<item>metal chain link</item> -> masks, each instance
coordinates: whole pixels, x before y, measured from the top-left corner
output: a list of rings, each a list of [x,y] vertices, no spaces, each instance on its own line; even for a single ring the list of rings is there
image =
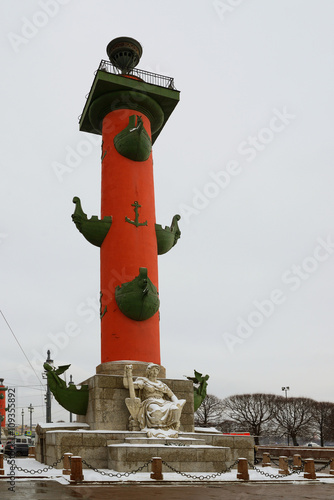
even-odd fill
[[[198,476],[179,471],[162,459],[162,463],[172,471],[185,477],[192,479],[197,479],[201,481],[212,479],[231,471],[234,466],[238,464],[239,460],[238,458],[233,464],[224,470],[216,473]],[[100,474],[105,476],[121,478],[122,477],[128,477],[132,474],[138,473],[152,463],[152,459],[136,469],[129,472],[121,473],[108,473],[102,470],[100,470],[90,465],[86,460],[82,459],[82,463],[86,465],[89,468]],[[302,466],[293,470],[288,474],[285,475],[268,473],[256,467],[255,464],[248,462],[249,467],[264,476],[272,479],[276,479],[295,474],[299,475],[304,469],[305,462],[302,459]],[[17,470],[27,473],[34,474],[40,474],[54,468],[64,459],[64,455],[51,465],[47,466],[42,469],[31,470],[20,467],[15,464],[10,464],[8,458],[4,457],[8,465],[10,465]],[[331,460],[330,460],[321,467],[315,470],[315,472],[319,472],[325,469],[331,464]],[[291,470],[291,467],[288,460],[285,461]],[[270,461],[275,464],[274,460]]]
[[[16,463],[12,464],[9,463],[9,460],[12,460],[5,457],[7,464],[8,465],[9,465],[15,469],[26,473],[37,474],[41,474],[42,472],[46,472],[51,469],[53,468],[63,460],[64,456],[63,454],[63,456],[51,465],[49,466],[47,466],[42,469],[38,469],[30,470],[25,468],[19,467]]]
[[[330,466],[330,465],[332,461],[333,460],[329,460],[326,464],[321,467],[317,469],[315,469],[315,472],[319,472],[323,470],[329,466]]]
[[[249,462],[248,461],[248,466],[257,472],[266,477],[268,477],[272,479],[275,478],[282,478],[282,475],[269,473],[262,470],[256,467],[255,466],[255,465]]]
[[[286,474],[273,474],[267,473],[260,469],[256,467],[252,463],[248,462],[249,467],[250,467],[257,472],[266,477],[275,478],[275,479],[284,477],[289,476],[295,474],[299,475],[303,470],[303,466],[297,469],[291,471],[290,473]],[[289,461],[285,460],[286,463]]]
[[[89,464],[83,459],[82,458],[82,463],[86,465],[89,468],[100,474],[105,476],[121,478],[122,477],[128,477],[132,474],[134,474],[142,470],[154,461],[152,459],[136,469],[130,472],[120,473],[108,473],[104,471],[98,469],[94,467]]]
[[[181,475],[182,476],[192,479],[197,479],[201,481],[211,479],[221,475],[225,473],[230,472],[233,467],[240,462],[238,458],[233,464],[226,469],[220,472],[215,473],[207,475],[202,475],[198,476],[179,471],[169,464],[166,461],[162,460],[162,463],[174,472]]]
[[[304,461],[301,457],[301,461],[302,465],[299,467],[294,468],[293,463],[293,461],[289,460],[288,461],[287,460],[289,469],[292,470],[291,474],[295,473],[299,474],[299,473],[304,471],[305,463],[305,459]],[[331,464],[331,460],[330,459],[327,463],[317,469],[315,469],[315,472],[320,472],[327,468]],[[273,459],[271,459],[271,461],[274,465],[279,466],[279,463]]]

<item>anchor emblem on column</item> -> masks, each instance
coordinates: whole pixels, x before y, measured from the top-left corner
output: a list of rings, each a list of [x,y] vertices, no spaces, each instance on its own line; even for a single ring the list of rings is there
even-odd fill
[[[125,217],[125,221],[136,226],[136,227],[141,226],[147,226],[147,220],[144,222],[140,223],[139,220],[139,215],[138,208],[141,208],[141,205],[137,202],[139,201],[134,201],[134,203],[130,205],[134,207],[135,216],[135,220],[134,221],[130,219],[127,217]]]

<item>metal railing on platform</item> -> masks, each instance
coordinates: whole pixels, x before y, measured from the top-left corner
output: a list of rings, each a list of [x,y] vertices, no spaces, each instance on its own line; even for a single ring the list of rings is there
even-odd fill
[[[174,83],[174,78],[166,76],[135,68],[129,70],[125,73],[121,73],[123,72],[109,61],[101,60],[98,71],[102,71],[122,76],[132,76],[140,79],[147,83],[155,85],[173,90],[176,90]]]

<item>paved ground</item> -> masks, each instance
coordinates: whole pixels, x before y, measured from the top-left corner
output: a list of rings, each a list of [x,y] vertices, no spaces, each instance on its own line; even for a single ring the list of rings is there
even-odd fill
[[[16,481],[15,492],[8,491],[8,483],[0,480],[0,500],[69,500],[73,499],[84,500],[166,500],[255,500],[265,499],[276,500],[334,500],[334,484],[324,484],[311,482],[307,484],[272,484],[254,483],[250,484],[242,483],[232,483],[188,486],[190,485],[144,485],[132,484],[99,486],[91,485],[76,486],[68,485],[62,485],[53,481]]]

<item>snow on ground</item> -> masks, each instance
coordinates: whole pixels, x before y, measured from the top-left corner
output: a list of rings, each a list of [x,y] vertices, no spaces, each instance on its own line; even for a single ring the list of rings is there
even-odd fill
[[[43,478],[55,480],[63,484],[69,483],[70,476],[64,476],[61,469],[48,468],[47,472],[42,470],[48,466],[30,458],[17,458],[15,461],[16,466],[23,469],[37,471],[35,474],[15,469],[15,481],[20,481]],[[105,469],[100,469],[104,474],[88,469],[83,469],[84,481],[114,481],[118,482],[131,481],[150,481],[155,482],[155,480],[150,478],[150,472],[143,472],[132,474],[126,476],[122,473]],[[303,474],[294,474],[290,476],[282,476],[279,478],[273,478],[269,475],[277,475],[279,469],[271,467],[264,468],[260,465],[255,467],[265,474],[262,474],[255,470],[249,469],[250,481],[291,481],[296,482],[303,481],[310,482],[304,479]],[[197,483],[201,481],[195,478],[200,476],[205,479],[213,482],[222,481],[237,481],[237,472],[235,468],[231,472],[225,473],[211,478],[212,474],[207,472],[190,474]],[[178,481],[191,481],[191,478],[173,472],[169,473],[163,472],[164,480],[173,482]],[[317,482],[334,482],[334,477],[320,472]],[[4,458],[4,465],[5,475],[8,475],[10,471],[10,466]],[[107,475],[109,473],[117,474],[122,477],[111,477]]]

